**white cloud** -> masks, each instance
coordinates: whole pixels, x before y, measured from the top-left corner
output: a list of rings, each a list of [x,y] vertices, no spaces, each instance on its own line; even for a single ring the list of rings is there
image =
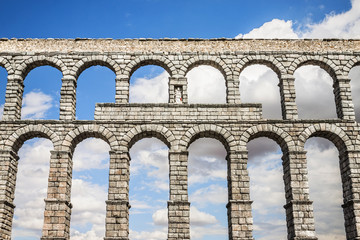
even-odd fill
[[[360,36],[360,0],[351,0],[352,7],[349,11],[339,14],[331,13],[327,15],[325,19],[319,23],[311,23],[306,26],[305,31],[302,32],[301,35],[302,38],[359,38]]]
[[[95,234],[98,238],[105,236],[105,222],[106,208],[105,201],[107,198],[107,187],[85,181],[80,179],[73,179],[72,184],[72,194],[71,201],[73,205],[71,220],[71,230],[72,236],[76,237],[76,239],[87,239],[86,236]],[[90,225],[92,227],[88,231],[84,232]]]
[[[160,209],[155,212],[152,216],[152,218],[154,222],[155,225],[159,225],[166,226],[168,225],[168,209],[166,208],[162,209]]]
[[[169,74],[164,70],[161,74],[155,77],[149,79],[147,78],[136,78],[134,84],[131,84],[129,95],[129,102],[134,103],[168,103],[168,88]]]
[[[4,109],[4,104],[0,105],[0,120],[2,118]]]
[[[249,33],[245,34],[240,34],[235,37],[236,38],[242,38],[246,39],[253,38],[257,38],[276,39],[274,38],[283,39],[294,39],[298,38],[298,35],[294,32],[293,28],[293,24],[291,20],[285,21],[286,20],[274,19],[272,21],[264,23],[261,27],[253,29]]]
[[[226,187],[221,186],[214,184],[212,184],[208,186],[203,188],[200,188],[195,191],[191,194],[189,198],[191,202],[197,205],[197,206],[204,207],[210,204],[222,204],[224,207],[224,211],[225,209],[225,205],[227,204],[228,200],[228,192]]]
[[[143,231],[139,232],[131,230],[130,231],[129,238],[133,240],[141,240],[145,239],[150,240],[162,240],[167,239],[167,227],[162,229],[153,231]]]
[[[190,209],[190,222],[191,226],[199,226],[210,225],[218,223],[216,217],[208,213],[198,210],[195,206],[191,206]]]
[[[246,34],[239,34],[234,38],[261,38],[272,39],[276,38],[283,39],[312,38],[360,38],[360,0],[351,0],[352,8],[346,12],[337,14],[333,13],[328,14],[321,22],[317,23],[312,22],[305,24],[299,24],[298,28],[294,30],[294,26],[292,20],[273,19],[272,21],[264,23],[261,27],[253,29],[253,30]]]
[[[26,94],[25,95],[23,99],[23,103],[22,107],[21,114],[22,119],[41,119],[45,117],[46,117],[46,112],[53,107],[53,100],[52,96],[46,94],[40,91],[33,91]]]
[[[202,65],[195,68],[188,72],[186,76],[188,79],[188,99],[189,103],[226,103],[226,90],[225,81],[224,77],[220,71],[210,66]]]
[[[351,84],[352,98],[355,110],[356,120],[358,122],[360,122],[360,66],[356,66],[351,70],[349,74],[349,78],[351,79]]]

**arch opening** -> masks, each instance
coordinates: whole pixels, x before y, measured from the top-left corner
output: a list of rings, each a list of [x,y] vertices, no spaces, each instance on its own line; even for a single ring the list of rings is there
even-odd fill
[[[168,217],[167,202],[169,198],[169,165],[168,154],[169,148],[158,138],[154,136],[150,138],[147,137],[139,138],[132,144],[129,152],[131,157],[130,166],[130,173],[129,196],[131,206],[129,219],[130,239],[167,239],[168,227]]]
[[[167,103],[169,100],[169,79],[170,75],[166,69],[161,66],[157,65],[142,65],[137,68],[131,75],[130,79],[129,96],[129,103]]]
[[[40,239],[43,225],[45,204],[44,199],[46,198],[47,192],[50,163],[50,151],[54,148],[52,143],[49,139],[35,137],[24,141],[19,145],[23,145],[18,151],[19,157],[16,178],[16,183],[14,204],[16,205],[13,221],[12,239],[16,240],[25,239],[33,240]]]
[[[358,123],[360,120],[360,77],[360,62],[359,64],[355,66],[351,69],[349,73],[349,78],[352,80],[350,81],[351,87],[352,99],[354,106],[355,114],[355,118]]]
[[[213,66],[207,65],[200,65],[195,67],[188,71],[186,75],[188,84],[188,102],[191,103],[221,104],[226,103],[226,99],[227,91],[226,84],[225,75],[219,70]]]
[[[271,119],[282,119],[282,117],[280,91],[278,86],[279,82],[278,74],[267,65],[254,64],[248,66],[241,72],[240,77],[240,93],[241,99],[243,103],[261,103],[263,107],[263,117]]]
[[[21,119],[59,119],[60,109],[60,96],[62,72],[54,67],[50,66],[38,66],[40,67],[33,68],[26,76],[24,80],[24,90],[22,102],[21,115]]]
[[[296,98],[296,102],[298,109],[298,114],[300,119],[326,119],[337,118],[337,113],[334,93],[333,90],[334,76],[329,75],[328,71],[324,70],[322,66],[311,65],[305,65],[297,69],[294,74],[295,80]]]
[[[5,68],[0,65],[0,119],[2,118],[4,107],[5,101],[5,97],[7,82],[7,76],[8,74]]]
[[[94,118],[95,104],[102,102],[115,102],[115,75],[113,71],[107,67],[98,65],[95,66],[91,65],[84,69],[81,73],[77,81],[77,87],[76,114],[76,118],[79,120],[93,120]]]
[[[252,209],[252,213],[254,225],[253,235],[255,239],[264,239],[268,240],[283,239],[287,237],[286,218],[285,211],[283,207],[286,203],[285,198],[284,184],[283,180],[282,151],[279,145],[272,139],[259,135],[249,141],[247,145],[248,151],[248,162],[247,167],[249,172],[250,182],[250,199],[253,200]]]
[[[192,142],[188,148],[189,153],[188,164],[188,186],[189,200],[191,204],[190,211],[190,229],[191,239],[201,240],[206,239],[214,240],[217,239],[224,239],[228,238],[228,220],[226,206],[228,202],[227,175],[227,163],[226,159],[227,151],[224,146],[224,144],[217,139],[207,137],[198,138]]]
[[[108,193],[109,183],[109,155],[110,147],[108,143],[103,140],[98,138],[91,137],[89,138],[81,139],[81,142],[76,143],[73,158],[72,186],[71,193],[71,202],[73,206],[71,215],[70,234],[71,238],[80,239],[103,239],[105,232],[106,202]]]
[[[310,199],[313,201],[315,225],[315,229],[319,240],[332,239],[346,239],[343,211],[340,204],[343,204],[343,194],[342,185],[339,162],[339,152],[336,146],[329,140],[323,136],[321,137],[312,137],[306,141],[305,146],[308,170]]]

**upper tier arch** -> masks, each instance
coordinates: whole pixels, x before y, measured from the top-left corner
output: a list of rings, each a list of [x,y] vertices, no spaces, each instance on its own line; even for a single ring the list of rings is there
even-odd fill
[[[53,67],[61,71],[62,75],[63,76],[67,74],[68,73],[66,65],[62,62],[62,60],[52,57],[45,56],[43,55],[38,55],[40,56],[35,56],[25,60],[19,65],[15,72],[15,75],[19,76],[20,78],[24,80],[29,72],[33,69],[40,66],[44,66],[48,65]]]
[[[170,76],[175,76],[177,75],[177,71],[175,65],[167,58],[163,56],[159,55],[145,55],[135,58],[136,59],[130,61],[126,66],[123,72],[123,75],[127,77],[129,79],[136,70],[143,66],[150,65],[155,65],[159,66],[163,68],[168,72]]]
[[[107,67],[108,68],[113,71],[116,76],[120,76],[121,72],[121,69],[119,65],[112,59],[106,56],[90,56],[81,59],[72,67],[71,71],[71,75],[72,75],[77,79],[84,70],[90,67],[98,65]]]
[[[180,70],[179,75],[185,77],[188,72],[194,68],[201,65],[207,65],[211,66],[215,68],[221,72],[225,79],[229,79],[232,75],[232,71],[231,70],[225,62],[219,57],[207,55],[198,55],[200,56],[196,56],[189,59],[184,63],[183,64]]]

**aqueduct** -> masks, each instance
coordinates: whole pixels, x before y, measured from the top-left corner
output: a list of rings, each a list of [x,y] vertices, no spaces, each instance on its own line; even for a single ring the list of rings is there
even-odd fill
[[[360,64],[360,40],[251,40],[217,39],[208,40],[192,39],[125,39],[121,40],[99,39],[0,39],[0,65],[7,70],[8,76],[3,117],[0,123],[0,180],[0,239],[11,239],[11,234],[14,208],[13,204],[17,170],[18,150],[26,140],[36,137],[45,137],[53,143],[54,149],[51,153],[49,178],[42,235],[43,240],[62,240],[69,239],[71,208],[72,155],[76,144],[88,137],[102,138],[110,145],[110,168],[108,198],[106,202],[106,240],[127,240],[129,233],[129,148],[137,141],[146,137],[157,137],[169,147],[169,166],[170,192],[168,202],[168,240],[190,239],[189,218],[190,204],[188,200],[187,171],[188,147],[195,139],[203,137],[216,138],[223,143],[227,151],[228,181],[228,202],[227,207],[229,240],[253,240],[252,212],[247,165],[247,142],[258,137],[268,137],[277,142],[283,151],[283,168],[286,204],[287,239],[298,240],[317,240],[314,224],[312,202],[309,196],[307,174],[307,162],[304,147],[305,140],[314,136],[321,136],[333,142],[339,151],[343,193],[343,207],[346,237],[350,240],[360,239],[360,125],[355,121],[355,117],[348,74],[353,66]],[[338,119],[304,120],[298,119],[293,73],[299,67],[308,64],[318,65],[330,74],[334,80],[333,89]],[[48,64],[62,71],[62,81],[59,120],[20,120],[24,79],[32,68]],[[262,108],[260,104],[241,103],[239,88],[239,75],[243,69],[252,64],[265,64],[275,71],[279,78],[279,85],[283,120],[270,120],[262,118]],[[93,65],[108,66],[116,75],[116,90],[114,103],[96,104],[94,121],[75,120],[76,93],[77,79],[82,71]],[[169,74],[169,103],[159,104],[129,104],[129,77],[138,67],[149,64],[162,66]],[[212,65],[225,76],[227,92],[227,104],[188,104],[186,72],[201,64]],[[177,98],[178,93],[183,99],[179,102]]]

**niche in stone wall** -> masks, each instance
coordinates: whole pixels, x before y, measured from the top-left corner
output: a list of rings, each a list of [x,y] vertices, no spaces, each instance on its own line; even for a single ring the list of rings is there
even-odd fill
[[[248,162],[247,166],[250,179],[250,198],[253,202],[252,204],[253,228],[254,226],[253,235],[255,239],[266,240],[286,239],[287,234],[286,221],[286,213],[283,207],[286,203],[283,176],[283,168],[281,158],[283,154],[278,144],[274,141],[265,137],[261,137],[250,141],[247,145],[248,151]]]
[[[50,151],[54,148],[50,140],[42,138],[35,138],[26,141],[23,146],[19,149],[18,154],[19,158],[18,163],[18,169],[16,177],[16,183],[14,204],[16,205],[13,219],[12,240],[20,240],[24,239],[33,240],[41,238],[43,225],[45,204],[44,200],[47,196],[47,191],[50,162]]]
[[[339,153],[334,144],[325,138],[313,137],[306,142],[305,147],[307,160],[309,184],[310,200],[313,201],[315,228],[317,236],[319,240],[346,240],[343,211],[341,206],[343,203],[342,184],[341,179],[339,161]]]
[[[240,77],[240,97],[242,103],[262,103],[263,118],[274,119],[282,119],[281,105],[279,84],[279,79],[276,73],[270,68],[264,65],[256,64],[247,67],[241,72]]]
[[[76,119],[81,120],[94,120],[95,103],[108,103],[115,102],[115,73],[107,67],[98,65],[87,68],[83,71],[78,78],[77,82],[76,97]]]
[[[352,98],[354,106],[356,121],[359,122],[360,120],[360,66],[354,66],[349,73],[349,77],[351,80],[350,82],[351,86]]]
[[[109,154],[110,146],[104,141],[97,138],[87,138],[78,144],[75,149],[73,156],[72,188],[71,191],[71,202],[73,206],[71,216],[70,235],[72,239],[103,239],[105,232],[106,202],[108,193],[109,171]]]
[[[129,196],[131,205],[129,219],[130,239],[167,239],[168,227],[168,219],[167,202],[169,198],[169,171],[168,148],[163,142],[156,138],[146,138],[138,141],[131,147],[130,152],[131,161],[130,162],[130,175]]]
[[[226,205],[228,202],[227,177],[227,171],[226,150],[220,141],[210,138],[200,138],[193,142],[188,149],[189,153],[188,168],[188,189],[190,206],[190,227],[191,239],[198,240],[207,240],[228,239],[228,234],[227,228],[228,222]]]
[[[59,70],[53,67],[49,66],[40,66],[30,71],[27,75],[24,80],[24,91],[22,100],[21,119],[59,119],[60,105],[60,93],[62,82],[61,83],[62,74]]]
[[[155,65],[146,65],[136,69],[130,78],[129,99],[129,103],[168,103],[169,99],[169,92],[168,88],[169,80],[169,73],[163,68],[159,66]]]
[[[334,81],[330,75],[323,69],[318,66],[310,65],[305,65],[307,66],[302,66],[296,70],[294,74],[295,80],[296,102],[298,110],[299,119],[326,119],[337,118],[336,110],[335,99],[332,86]]]
[[[5,97],[7,81],[7,72],[4,68],[0,66],[0,119],[2,118],[3,112],[5,101]]]

